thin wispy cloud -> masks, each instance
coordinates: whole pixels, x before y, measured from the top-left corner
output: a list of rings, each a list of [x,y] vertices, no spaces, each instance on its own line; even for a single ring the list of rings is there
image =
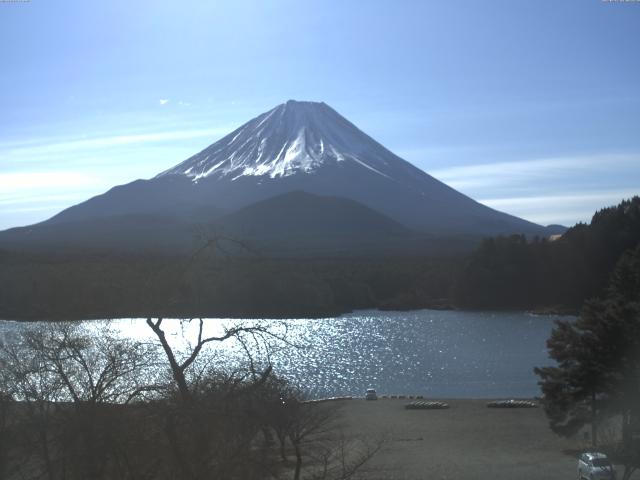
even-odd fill
[[[44,172],[14,172],[4,173],[0,172],[0,191],[4,194],[12,192],[18,192],[31,191],[44,188],[49,189],[65,189],[86,186],[91,186],[100,182],[95,176],[73,171],[50,171]]]
[[[73,193],[66,193],[50,194],[44,195],[37,193],[29,195],[21,194],[15,195],[10,195],[0,194],[0,207],[15,205],[19,205],[40,204],[41,209],[43,204],[47,207],[53,203],[64,204],[80,200],[86,200],[86,196],[83,196],[77,192]]]
[[[40,171],[36,172],[22,172],[0,173],[0,212],[13,211],[49,211],[61,205],[68,206],[83,200],[95,193],[104,187],[104,181],[93,175],[72,171]]]
[[[526,207],[535,207],[539,206],[550,207],[560,204],[570,204],[575,205],[590,202],[596,202],[604,207],[610,203],[612,204],[617,203],[624,198],[628,198],[639,194],[638,190],[616,190],[585,194],[575,193],[571,193],[563,195],[534,196],[524,197],[500,198],[493,198],[479,199],[479,201],[495,208],[503,208],[508,205]]]
[[[518,183],[526,182],[527,184],[540,180],[552,178],[557,180],[565,176],[569,182],[572,176],[584,174],[587,169],[592,173],[607,172],[617,169],[622,173],[632,167],[636,175],[640,175],[640,153],[632,154],[605,154],[537,159],[524,161],[500,162],[457,166],[434,170],[430,174],[451,186],[459,189],[495,187],[501,185],[508,185],[512,187]]]
[[[140,144],[145,144],[204,138],[213,138],[229,132],[229,128],[212,128],[208,129],[201,129],[144,133],[139,134],[104,136],[57,141],[53,140],[47,143],[35,145],[26,142],[23,147],[13,142],[7,145],[0,144],[0,156],[9,159],[17,157],[27,161],[31,157],[37,157],[44,154],[49,155],[53,154],[75,152],[85,150],[94,150]]]
[[[575,192],[563,194],[540,196],[512,197],[504,198],[481,198],[477,200],[482,203],[495,209],[507,212],[540,224],[560,224],[572,226],[577,219],[584,222],[588,222],[596,211],[608,206],[613,206],[640,193],[640,189],[626,189],[622,190],[603,191],[588,193]]]
[[[161,106],[163,106],[167,104],[171,100],[167,99],[160,99],[159,102]]]
[[[173,124],[185,123],[172,118],[172,125],[165,123],[161,128],[126,134],[116,131],[111,135],[59,136],[17,138],[6,137],[0,141],[0,230],[14,226],[29,224],[46,219],[66,208],[106,191],[116,185],[124,184],[140,178],[149,178],[161,171],[181,161],[232,130],[228,125],[212,128],[204,128],[205,119],[188,127],[172,129]]]
[[[43,220],[63,209],[101,193],[116,185],[130,182],[138,178],[148,178],[182,160],[231,130],[230,127],[170,129],[130,134],[96,135],[81,137],[54,137],[22,140],[13,138],[0,142],[0,229]],[[18,211],[25,215],[19,216]]]
[[[605,206],[619,203],[623,199],[640,194],[640,153],[612,153],[535,159],[523,161],[501,162],[453,166],[428,172],[433,176],[484,204],[540,224],[558,223],[572,226],[577,221],[589,221],[595,211]]]
[[[52,216],[64,208],[80,202],[94,195],[104,188],[104,181],[96,176],[82,172],[70,171],[38,171],[36,172],[0,172],[0,229],[29,224]]]

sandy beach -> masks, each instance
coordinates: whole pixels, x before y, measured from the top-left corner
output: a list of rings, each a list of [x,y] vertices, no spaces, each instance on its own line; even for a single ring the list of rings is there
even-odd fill
[[[560,438],[550,430],[542,408],[512,409],[486,408],[487,400],[445,400],[451,407],[445,410],[406,410],[403,406],[411,400],[397,399],[383,399],[372,401],[356,399],[341,402],[346,432],[368,438],[386,437],[385,446],[367,465],[360,478],[398,480],[420,480],[424,479],[445,480],[466,480],[491,479],[495,480],[576,479],[576,451],[585,446],[581,441]]]

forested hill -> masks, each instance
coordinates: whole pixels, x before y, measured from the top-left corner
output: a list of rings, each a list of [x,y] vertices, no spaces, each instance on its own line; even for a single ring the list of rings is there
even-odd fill
[[[536,239],[529,241],[522,236],[499,237],[486,239],[468,261],[460,273],[454,289],[454,303],[461,308],[483,308],[518,309],[555,308],[568,311],[577,310],[585,299],[602,295],[615,265],[624,252],[640,244],[640,197],[636,196],[613,207],[606,208],[595,213],[590,224],[581,223],[571,228],[557,240]]]
[[[384,309],[454,308],[465,309],[525,309],[577,312],[584,300],[602,294],[616,263],[624,252],[640,244],[640,196],[597,212],[589,225],[579,224],[554,241],[513,236],[486,239],[468,258],[459,253],[394,256],[376,255],[328,258],[227,256],[204,251],[197,257],[152,255],[68,253],[30,253],[0,250],[0,319],[61,319],[110,318],[152,315],[182,317],[214,316],[259,317],[326,316],[357,309],[379,308]]]

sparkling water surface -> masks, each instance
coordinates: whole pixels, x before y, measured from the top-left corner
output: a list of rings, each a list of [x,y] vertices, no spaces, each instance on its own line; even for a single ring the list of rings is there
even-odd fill
[[[425,395],[429,397],[456,398],[532,397],[540,394],[533,367],[553,364],[547,354],[545,343],[558,316],[539,316],[521,312],[472,312],[421,310],[405,312],[359,311],[334,318],[286,320],[253,320],[205,319],[205,335],[221,334],[225,328],[241,323],[249,325],[258,323],[287,338],[288,344],[275,341],[269,356],[275,371],[297,383],[314,397],[345,395],[362,395],[366,388],[374,388],[381,394]],[[163,326],[171,343],[179,349],[186,346],[197,337],[197,321],[187,322],[174,319],[163,321]],[[139,340],[156,341],[144,319],[119,319],[109,321],[110,325],[124,336]],[[226,342],[216,346],[219,354],[237,358],[245,357],[245,352],[237,342]],[[12,334],[28,324],[0,320],[0,333],[10,342]],[[249,340],[248,347],[254,351],[256,359],[266,361],[266,353]],[[105,321],[87,321],[88,328],[96,327]]]

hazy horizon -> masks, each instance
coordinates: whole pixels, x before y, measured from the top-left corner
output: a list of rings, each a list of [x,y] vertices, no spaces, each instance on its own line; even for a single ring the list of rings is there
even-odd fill
[[[75,0],[55,5],[34,0],[24,3],[0,3],[3,74],[0,93],[0,229],[38,222],[119,184],[153,176],[191,156],[250,119],[289,99],[324,101],[385,147],[438,179],[488,206],[542,224],[588,222],[594,211],[640,192],[640,57],[635,50],[640,36],[640,3],[585,1],[513,3],[505,1],[471,2],[368,2],[365,6],[316,1],[301,8],[296,2],[236,2],[232,5],[141,1],[134,4],[122,1],[91,5]]]

